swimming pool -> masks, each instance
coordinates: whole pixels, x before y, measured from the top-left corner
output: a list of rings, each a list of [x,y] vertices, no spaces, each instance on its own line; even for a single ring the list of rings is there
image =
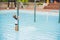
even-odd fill
[[[15,23],[16,21],[13,17],[13,15],[17,13],[16,10],[3,10],[5,11],[1,10],[0,13],[0,40],[60,40],[60,24],[58,23],[59,17],[58,13],[56,14],[52,12],[53,13],[49,12],[36,12],[36,22],[34,22],[34,11],[22,10],[24,11],[20,10],[19,9],[20,14],[19,15],[19,30],[17,33],[14,28],[15,28]]]

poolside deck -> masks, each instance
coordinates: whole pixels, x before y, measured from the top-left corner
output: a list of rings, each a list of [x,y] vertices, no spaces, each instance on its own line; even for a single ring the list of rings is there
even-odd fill
[[[0,10],[10,10],[14,9],[12,10],[16,9],[14,6],[13,4],[13,7],[9,7],[11,8],[7,9],[8,7],[8,3],[6,2],[1,2],[0,5]],[[36,8],[37,12],[38,11],[48,12],[52,10],[53,9],[44,9],[43,5],[39,5],[41,6],[37,5]],[[19,7],[21,8],[18,9],[29,10],[34,10],[34,4],[30,4],[28,5],[24,5],[24,8]]]
[[[49,3],[48,5],[43,8],[45,9],[54,9],[59,10],[60,3]]]

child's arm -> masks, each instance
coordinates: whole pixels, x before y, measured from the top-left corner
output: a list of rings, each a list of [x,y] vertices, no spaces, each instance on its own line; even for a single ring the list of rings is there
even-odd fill
[[[14,15],[13,18],[17,20],[18,18],[17,19],[16,15]]]

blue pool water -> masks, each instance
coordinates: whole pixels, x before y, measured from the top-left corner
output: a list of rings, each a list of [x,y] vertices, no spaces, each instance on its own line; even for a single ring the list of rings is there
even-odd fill
[[[19,18],[19,30],[17,33],[14,28],[15,28],[15,23],[16,21],[13,17],[13,15],[17,13],[16,10],[3,10],[5,11],[0,11],[0,40],[60,40],[60,23],[58,22],[59,18],[59,17],[58,13],[57,15],[48,15],[53,13],[49,12],[37,12],[36,18],[36,22],[34,22],[34,12],[32,11],[22,10],[24,11],[20,10],[19,13],[20,11]]]

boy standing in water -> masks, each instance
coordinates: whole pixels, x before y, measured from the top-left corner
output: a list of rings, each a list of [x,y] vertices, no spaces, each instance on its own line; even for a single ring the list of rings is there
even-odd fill
[[[15,14],[13,17],[16,21],[15,26],[15,30],[18,31],[19,29],[18,28],[18,24],[17,20],[19,20]]]

